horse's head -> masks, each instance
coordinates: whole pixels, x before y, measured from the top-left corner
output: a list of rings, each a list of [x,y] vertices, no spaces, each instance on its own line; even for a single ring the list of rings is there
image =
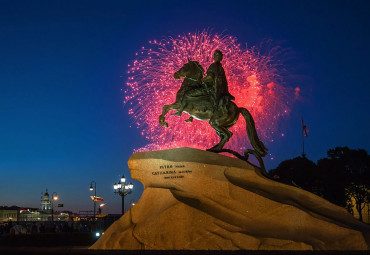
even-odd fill
[[[199,80],[203,77],[204,71],[203,67],[196,61],[190,61],[188,58],[188,62],[183,65],[176,73],[175,71],[174,77],[175,79],[179,79],[182,77]]]

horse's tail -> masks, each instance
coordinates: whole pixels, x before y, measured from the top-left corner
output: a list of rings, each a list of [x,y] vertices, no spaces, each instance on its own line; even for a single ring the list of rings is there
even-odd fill
[[[247,109],[243,108],[239,108],[240,113],[242,114],[245,119],[246,123],[246,128],[248,137],[253,148],[258,154],[262,157],[266,156],[267,154],[268,149],[265,147],[263,143],[258,137],[254,121],[250,113]]]

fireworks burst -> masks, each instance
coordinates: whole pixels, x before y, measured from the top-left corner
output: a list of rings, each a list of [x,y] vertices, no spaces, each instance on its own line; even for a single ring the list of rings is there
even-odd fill
[[[289,89],[284,86],[284,68],[277,56],[281,51],[281,47],[272,47],[266,44],[261,47],[242,48],[235,37],[209,33],[205,31],[199,33],[189,34],[159,41],[149,41],[151,48],[142,47],[140,51],[136,53],[136,59],[129,65],[127,86],[124,103],[129,105],[129,114],[133,116],[134,124],[141,130],[141,134],[150,141],[148,145],[137,150],[155,150],[182,147],[209,148],[218,143],[219,139],[213,129],[207,122],[194,119],[193,123],[184,123],[189,116],[185,113],[181,118],[170,115],[172,111],[165,117],[170,127],[166,128],[159,125],[158,118],[162,111],[163,106],[174,102],[176,94],[181,85],[182,80],[175,80],[173,74],[177,71],[186,63],[188,58],[199,62],[206,70],[213,61],[213,53],[217,48],[225,54],[222,62],[228,81],[230,93],[236,97],[235,103],[239,106],[247,108],[254,118],[261,141],[273,142],[274,135],[278,130],[278,121],[290,111],[290,103],[294,98],[294,89],[291,94]],[[234,134],[225,147],[238,151],[244,150],[249,143],[246,131],[246,125],[244,119],[240,117],[237,124],[230,129]]]

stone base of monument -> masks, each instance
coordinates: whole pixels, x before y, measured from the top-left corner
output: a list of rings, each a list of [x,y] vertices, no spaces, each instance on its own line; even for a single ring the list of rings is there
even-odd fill
[[[343,208],[337,206],[320,197],[299,188],[276,182],[263,176],[260,170],[241,160],[210,152],[189,148],[180,148],[169,150],[146,152],[133,154],[128,162],[132,178],[144,183],[144,191],[138,203],[106,230],[104,234],[90,249],[162,250],[341,250],[368,250],[370,242],[370,227],[354,218]]]

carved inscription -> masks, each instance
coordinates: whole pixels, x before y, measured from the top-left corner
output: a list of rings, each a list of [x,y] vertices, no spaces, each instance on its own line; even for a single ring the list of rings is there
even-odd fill
[[[160,165],[159,167],[159,171],[154,171],[153,170],[152,175],[159,176],[163,176],[163,179],[178,179],[183,178],[187,175],[192,173],[192,170],[187,170],[185,169],[185,165],[181,164],[177,164],[173,165],[171,164],[168,164],[164,165]]]
[[[162,165],[161,164],[160,169],[166,169],[173,168],[173,166],[171,165]]]

